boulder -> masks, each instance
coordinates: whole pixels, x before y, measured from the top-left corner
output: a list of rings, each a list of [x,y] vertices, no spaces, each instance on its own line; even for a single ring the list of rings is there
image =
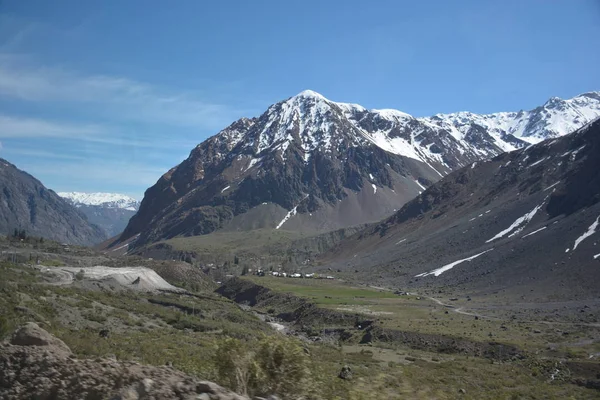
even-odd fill
[[[345,380],[351,380],[353,376],[353,374],[351,369],[349,366],[345,365],[346,366],[343,366],[339,373],[338,377]]]
[[[66,356],[71,354],[71,351],[67,345],[61,340],[55,337],[43,329],[33,322],[29,322],[16,330],[11,337],[10,344],[18,346],[38,346],[47,347],[47,350]]]

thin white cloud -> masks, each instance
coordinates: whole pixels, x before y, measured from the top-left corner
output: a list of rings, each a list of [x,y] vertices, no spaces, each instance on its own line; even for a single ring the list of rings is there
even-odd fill
[[[183,137],[180,139],[173,139],[165,135],[149,134],[144,134],[145,140],[134,139],[137,135],[114,126],[87,124],[81,124],[57,121],[0,114],[0,139],[9,139],[47,138],[68,140],[74,142],[80,141],[124,147],[187,149],[192,149],[198,142]]]
[[[72,103],[75,108],[84,105],[96,105],[95,113],[104,118],[142,122],[162,123],[169,125],[200,128],[214,130],[222,128],[246,113],[224,105],[200,99],[196,96],[176,90],[168,89],[122,77],[99,75],[83,75],[62,69],[25,66],[4,54],[0,59],[0,96],[27,101]]]
[[[39,158],[60,159],[67,160],[84,161],[90,158],[81,155],[77,155],[69,154],[62,152],[54,152],[42,150],[27,148],[19,148],[9,147],[5,149],[4,154],[7,158],[15,155],[22,156]],[[0,148],[1,151],[1,145]]]
[[[104,130],[100,127],[92,125],[81,125],[66,123],[60,123],[34,118],[23,118],[4,115],[0,115],[0,138],[64,138],[86,140],[93,140],[93,138],[104,133]]]

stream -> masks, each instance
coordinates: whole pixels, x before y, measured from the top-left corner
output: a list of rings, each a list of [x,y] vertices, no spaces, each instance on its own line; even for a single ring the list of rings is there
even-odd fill
[[[289,334],[290,332],[289,327],[283,324],[284,323],[274,321],[274,318],[262,313],[255,310],[250,306],[243,304],[237,304],[243,310],[251,313],[257,317],[262,321],[267,323],[269,325],[275,330],[284,334]]]

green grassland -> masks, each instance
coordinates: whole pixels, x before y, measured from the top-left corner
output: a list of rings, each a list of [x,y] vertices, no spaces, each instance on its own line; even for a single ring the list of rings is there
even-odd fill
[[[373,304],[373,301],[378,302],[384,299],[392,299],[397,300],[400,298],[391,292],[383,290],[379,290],[367,287],[356,287],[342,283],[336,280],[324,279],[310,279],[282,278],[267,276],[262,277],[254,276],[248,276],[244,278],[277,291],[289,293],[309,299],[315,304],[324,305]]]
[[[364,286],[358,287],[338,280],[316,279],[305,279],[249,276],[244,278],[276,291],[287,293],[308,299],[320,307],[364,315],[378,320],[382,327],[406,331],[454,336],[482,342],[495,341],[514,345],[528,352],[544,352],[551,343],[556,356],[564,355],[585,358],[600,351],[599,325],[574,322],[553,322],[540,318],[535,319],[531,315],[516,319],[512,315],[488,316],[484,305],[478,300],[458,302],[454,309],[436,303],[432,299],[414,294],[408,295],[398,295],[386,290]],[[465,312],[471,312],[478,315],[470,315],[454,312],[458,308]],[[575,346],[569,346],[575,340],[580,343]],[[476,310],[468,309],[471,304]]]

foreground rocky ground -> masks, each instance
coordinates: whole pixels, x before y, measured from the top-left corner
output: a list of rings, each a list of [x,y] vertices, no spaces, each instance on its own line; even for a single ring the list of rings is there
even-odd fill
[[[116,400],[157,399],[243,400],[247,398],[231,392],[213,383],[199,380],[167,366],[163,367],[146,366],[133,362],[120,362],[112,358],[77,359],[65,343],[33,323],[27,323],[14,332],[10,340],[0,344],[0,398],[5,399],[103,399],[108,398]]]

